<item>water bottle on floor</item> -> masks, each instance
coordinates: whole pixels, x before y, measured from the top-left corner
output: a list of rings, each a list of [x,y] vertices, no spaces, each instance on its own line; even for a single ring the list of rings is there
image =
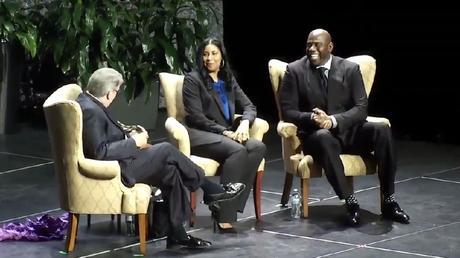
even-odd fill
[[[299,219],[301,214],[301,197],[299,192],[298,189],[294,189],[290,199],[291,213],[291,218],[295,219]]]
[[[127,236],[134,236],[135,234],[135,225],[133,219],[133,215],[126,215],[125,219],[126,223]]]

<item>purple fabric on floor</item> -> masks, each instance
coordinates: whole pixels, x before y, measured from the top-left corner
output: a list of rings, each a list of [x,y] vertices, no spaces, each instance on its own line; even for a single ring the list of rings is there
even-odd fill
[[[54,218],[47,214],[41,216],[34,219],[27,219],[25,223],[10,223],[3,225],[0,229],[0,241],[14,240],[33,241],[61,240],[64,238],[68,226],[69,220],[69,213],[65,213],[60,216],[56,218]]]

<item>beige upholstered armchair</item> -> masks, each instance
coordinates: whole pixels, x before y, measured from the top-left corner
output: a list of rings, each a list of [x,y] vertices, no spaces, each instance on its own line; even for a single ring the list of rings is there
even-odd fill
[[[85,158],[83,153],[82,138],[82,112],[79,105],[75,100],[82,91],[81,86],[70,84],[57,89],[45,102],[43,106],[47,123],[53,154],[55,170],[59,182],[60,198],[60,205],[62,209],[71,213],[66,246],[67,253],[73,251],[76,240],[79,214],[138,214],[138,220],[141,254],[145,254],[146,249],[145,245],[147,230],[146,216],[151,194],[151,187],[145,184],[137,184],[131,188],[125,187],[121,181],[120,167],[117,161],[104,161]]]
[[[321,177],[324,172],[322,168],[314,162],[312,156],[303,154],[301,144],[297,136],[297,128],[294,124],[283,122],[279,99],[280,87],[288,63],[273,59],[268,62],[270,78],[276,101],[280,121],[277,126],[277,133],[281,136],[282,144],[282,152],[286,174],[281,204],[285,206],[288,201],[292,184],[293,176],[298,176],[301,182],[303,218],[308,218],[308,212],[309,180],[315,177]],[[344,154],[340,156],[343,163],[346,175],[349,180],[349,184],[353,187],[353,176],[367,175],[375,173],[377,168],[376,163],[372,156],[368,157]],[[359,64],[365,86],[366,92],[368,96],[372,87],[376,69],[376,62],[373,57],[366,55],[349,57],[348,60]],[[389,119],[383,118],[367,116],[367,121],[374,122],[381,122],[390,125]]]
[[[168,116],[165,125],[171,139],[176,145],[182,153],[191,158],[191,160],[204,169],[206,176],[216,176],[220,165],[217,161],[207,158],[191,155],[189,135],[183,124],[185,113],[182,97],[182,91],[184,76],[165,72],[159,74],[161,84],[164,94]],[[253,192],[255,212],[258,221],[261,217],[261,185],[264,172],[264,160],[261,161],[253,187]],[[267,132],[269,127],[267,121],[257,118],[256,118],[250,130],[250,137],[262,141],[263,135]],[[195,193],[191,193],[190,198],[192,213],[195,214],[196,206],[196,200]],[[194,222],[194,216],[192,216],[191,226],[193,226]]]

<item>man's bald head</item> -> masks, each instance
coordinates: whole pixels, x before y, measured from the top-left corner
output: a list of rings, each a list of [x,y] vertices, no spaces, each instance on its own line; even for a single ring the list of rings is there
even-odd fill
[[[333,49],[333,45],[330,34],[325,30],[320,28],[311,31],[308,36],[306,50],[307,56],[310,62],[314,66],[320,66],[325,64],[329,59],[331,53]]]

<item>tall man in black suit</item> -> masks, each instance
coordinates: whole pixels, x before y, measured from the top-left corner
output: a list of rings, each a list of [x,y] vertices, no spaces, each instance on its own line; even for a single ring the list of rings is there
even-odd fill
[[[289,64],[281,85],[281,104],[284,120],[295,124],[299,129],[299,137],[303,145],[303,152],[311,155],[324,169],[327,179],[340,199],[345,199],[349,222],[353,225],[357,225],[360,221],[359,206],[352,190],[346,183],[343,165],[339,157],[340,153],[369,153],[373,150],[378,166],[378,174],[384,199],[382,207],[382,214],[384,218],[404,223],[409,223],[409,217],[399,206],[394,197],[394,185],[396,169],[396,159],[393,146],[391,130],[388,126],[382,123],[366,122],[368,101],[360,70],[358,65],[339,57],[331,55],[333,48],[330,34],[322,29],[315,29],[309,33],[307,40],[306,56]]]
[[[102,68],[95,71],[90,78],[85,92],[79,95],[77,101],[81,107],[83,115],[83,145],[85,155],[91,158],[102,160],[118,160],[121,168],[123,183],[129,187],[137,183],[146,183],[160,188],[168,208],[169,225],[158,225],[162,227],[169,227],[168,246],[176,244],[183,245],[194,248],[211,246],[211,242],[196,238],[186,234],[183,224],[190,214],[190,207],[187,197],[187,190],[194,191],[200,187],[204,190],[204,202],[217,207],[216,203],[235,198],[244,190],[245,185],[239,183],[229,184],[223,187],[206,179],[203,170],[181,153],[173,146],[168,143],[151,145],[147,143],[148,135],[147,131],[139,125],[137,131],[126,133],[111,116],[107,108],[113,101],[124,82],[120,73],[110,68]]]

